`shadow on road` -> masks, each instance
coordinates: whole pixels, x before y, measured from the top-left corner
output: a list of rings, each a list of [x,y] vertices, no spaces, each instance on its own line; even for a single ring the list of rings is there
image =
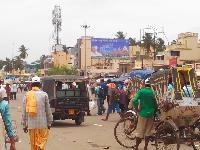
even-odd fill
[[[72,127],[77,127],[75,128],[80,127],[78,128],[83,127],[89,126],[84,124],[84,123],[80,125],[76,125],[75,122],[59,121],[60,120],[56,121],[53,123],[52,129],[53,128],[59,128]]]

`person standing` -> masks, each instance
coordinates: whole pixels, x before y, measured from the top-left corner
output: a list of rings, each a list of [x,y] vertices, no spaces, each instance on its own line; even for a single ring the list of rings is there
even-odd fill
[[[157,110],[157,104],[154,90],[151,87],[151,85],[149,79],[146,79],[145,82],[145,87],[140,89],[137,93],[132,102],[133,104],[133,105],[138,112],[138,121],[136,131],[136,141],[135,150],[138,150],[139,145],[141,142],[143,137],[145,139],[145,143],[144,150],[147,150],[149,139],[153,125],[154,120],[154,116]]]
[[[16,150],[15,143],[16,134],[13,127],[9,111],[9,106],[8,101],[5,100],[6,96],[7,97],[6,91],[2,86],[0,89],[0,111],[2,118],[2,119],[4,123],[5,129],[10,140],[10,150]],[[2,146],[0,149],[3,149]],[[6,142],[4,141],[0,140],[3,142]],[[3,139],[2,136],[1,139]],[[0,145],[3,146],[5,145]]]
[[[15,83],[11,85],[11,100],[16,100],[17,87],[16,83]]]
[[[103,121],[107,121],[110,113],[112,113],[112,111],[116,109],[117,113],[119,113],[119,114],[121,118],[121,111],[119,107],[119,100],[120,96],[119,92],[115,83],[109,83],[108,90],[109,99],[108,104],[108,108],[106,118],[102,119]]]
[[[11,90],[10,85],[9,83],[6,83],[6,87],[5,88],[7,96],[6,100],[9,102],[10,98],[11,93],[10,95]]]
[[[36,76],[32,78],[32,90],[28,91],[23,101],[23,107],[22,122],[23,128],[25,133],[29,132],[31,146],[31,150],[44,150],[44,148],[48,138],[50,128],[53,121],[53,118],[51,110],[47,93],[41,90],[40,89],[40,78]]]

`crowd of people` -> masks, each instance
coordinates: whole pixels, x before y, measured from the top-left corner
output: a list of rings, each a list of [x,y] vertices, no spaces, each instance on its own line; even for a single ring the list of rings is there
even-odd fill
[[[103,80],[105,79],[101,79],[100,82],[98,82],[90,86],[92,92],[90,93],[95,94],[95,96],[97,107],[97,114],[100,115],[101,115],[106,112],[107,113],[106,117],[107,118],[101,119],[105,121],[108,120],[109,114],[111,114],[113,112],[117,112],[122,117],[123,112],[127,111],[128,109],[128,105],[131,98],[133,98],[134,94],[134,92],[132,88],[131,87],[130,80],[128,79],[123,82],[113,82],[109,79],[106,81]],[[107,103],[107,112],[105,106]]]

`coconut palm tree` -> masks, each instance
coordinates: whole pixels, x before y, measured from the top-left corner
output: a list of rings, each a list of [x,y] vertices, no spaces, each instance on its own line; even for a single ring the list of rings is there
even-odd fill
[[[28,55],[27,51],[29,50],[23,45],[20,46],[22,47],[20,47],[18,52],[21,54],[19,54],[20,58],[25,59],[26,59]]]
[[[118,31],[116,35],[114,35],[118,38],[116,39],[125,39],[126,36],[122,31]]]
[[[14,69],[17,70],[19,69],[20,71],[24,69],[24,62],[20,56],[16,56],[14,59]]]
[[[166,48],[164,40],[162,38],[158,38],[156,41],[156,52],[163,52]]]
[[[146,49],[146,55],[149,55],[151,52],[151,47],[154,47],[154,43],[155,45],[154,40],[152,37],[152,34],[150,33],[145,33],[145,35],[143,37],[143,43],[141,42],[142,43],[141,46],[144,47],[145,51]]]

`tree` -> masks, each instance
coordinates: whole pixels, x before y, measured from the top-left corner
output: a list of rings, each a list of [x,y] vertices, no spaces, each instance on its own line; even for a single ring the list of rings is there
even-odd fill
[[[163,52],[166,48],[164,40],[162,38],[158,38],[156,41],[156,52]]]
[[[19,71],[23,70],[25,65],[24,66],[24,62],[20,56],[16,56],[13,61],[14,62],[14,66],[13,66],[15,70],[19,70],[17,69],[21,70]]]
[[[64,66],[62,67],[54,67],[49,69],[48,71],[48,75],[76,75],[77,74],[77,70],[74,68],[69,68]]]
[[[125,39],[126,36],[122,31],[118,31],[116,35],[114,35],[118,38],[116,39]]]
[[[146,48],[146,53],[148,56],[151,52],[151,47],[154,47],[154,39],[152,38],[152,34],[150,33],[145,33],[145,35],[143,37],[143,43],[141,44],[142,48],[143,46],[145,50]]]
[[[13,67],[13,63],[12,60],[6,57],[5,64],[6,65],[5,70],[7,72],[12,72]]]
[[[66,46],[67,45],[63,45],[62,47],[64,52],[67,54],[68,54],[68,50]]]
[[[131,38],[130,36],[129,41],[129,46],[136,46],[137,44],[136,39],[135,38]]]
[[[18,52],[20,53],[19,56],[20,58],[25,59],[26,59],[28,55],[27,51],[29,50],[23,45],[20,46],[22,47],[20,47]]]

